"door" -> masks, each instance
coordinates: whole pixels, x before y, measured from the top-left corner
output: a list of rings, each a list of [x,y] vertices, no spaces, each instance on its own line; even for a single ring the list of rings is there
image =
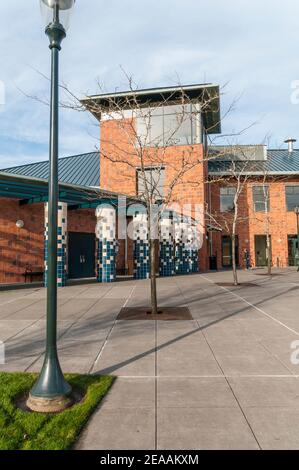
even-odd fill
[[[271,256],[271,247],[270,249],[270,253],[268,253],[267,246],[267,239],[266,235],[255,235],[255,252],[256,266],[259,267],[267,266],[268,258],[268,256]]]
[[[289,266],[299,266],[299,262],[298,237],[297,235],[288,235],[288,262]]]
[[[69,278],[72,279],[81,279],[95,277],[95,234],[91,233],[69,232],[68,241],[68,256]]]
[[[225,267],[232,267],[232,241],[230,236],[222,236],[222,266]],[[239,256],[238,241],[238,237],[237,235],[235,240],[236,248],[235,253],[236,263],[238,267],[239,261]]]

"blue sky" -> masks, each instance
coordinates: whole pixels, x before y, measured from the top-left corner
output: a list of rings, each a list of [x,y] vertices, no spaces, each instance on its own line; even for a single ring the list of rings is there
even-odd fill
[[[299,139],[298,119],[299,105],[291,102],[292,83],[299,79],[299,30],[298,26],[299,2],[291,0],[163,0],[159,2],[152,0],[77,0],[71,26],[61,54],[61,78],[77,96],[98,93],[97,79],[103,84],[106,91],[128,88],[120,65],[133,77],[139,88],[175,85],[179,81],[184,84],[213,82],[223,87],[222,114],[238,96],[234,111],[223,121],[223,134],[230,134],[256,123],[238,138],[240,143],[263,143],[265,138],[271,148],[282,146],[285,138],[291,136]],[[38,0],[11,0],[0,5],[0,79],[5,85],[5,104],[0,105],[0,168],[47,159],[48,151],[48,107],[27,97],[20,91],[47,99],[50,84],[36,70],[49,77],[50,57],[40,15]],[[61,125],[60,155],[64,156],[91,151],[98,145],[99,132],[94,119],[87,114],[69,110],[61,110]]]

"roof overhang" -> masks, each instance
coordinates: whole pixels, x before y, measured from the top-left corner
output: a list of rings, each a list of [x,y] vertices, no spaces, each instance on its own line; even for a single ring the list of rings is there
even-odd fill
[[[283,177],[284,176],[299,176],[299,172],[288,172],[270,171],[261,172],[263,171],[257,171],[249,172],[251,171],[245,172],[241,171],[242,175],[247,177],[250,176],[261,176],[265,177],[265,176],[269,177],[273,176],[274,177],[279,176]],[[232,172],[228,171],[219,171],[217,172],[209,171],[208,175],[211,176],[217,177],[221,176],[225,176],[232,177]]]
[[[30,204],[48,201],[48,181],[44,179],[29,177],[0,172],[0,197],[18,199],[21,205]],[[102,203],[117,205],[120,198],[125,199],[127,204],[141,204],[140,199],[125,195],[104,190],[97,188],[91,188],[63,183],[59,183],[59,200],[77,208],[87,208],[95,207]]]
[[[81,100],[81,103],[95,116],[97,120],[101,121],[101,113],[122,109],[130,109],[136,107],[136,103],[140,106],[144,107],[165,102],[174,104],[182,101],[182,96],[186,96],[187,99],[196,102],[200,101],[206,104],[203,114],[205,128],[209,134],[216,134],[221,133],[220,98],[220,93],[219,86],[208,83],[204,84],[182,86],[155,88],[95,95],[86,97]]]

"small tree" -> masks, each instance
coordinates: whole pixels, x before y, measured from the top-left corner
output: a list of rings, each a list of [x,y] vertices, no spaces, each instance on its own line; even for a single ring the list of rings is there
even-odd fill
[[[281,176],[271,175],[265,163],[261,167],[260,171],[261,173],[261,183],[259,180],[257,184],[260,182],[260,185],[262,189],[262,199],[260,202],[262,209],[261,211],[255,211],[255,218],[264,224],[264,228],[266,239],[267,269],[267,273],[270,277],[272,274],[272,267],[273,265],[271,251],[272,253],[271,238],[271,226],[272,222],[270,202],[270,186],[277,182],[285,181],[285,177]],[[274,193],[275,192],[271,191],[271,197],[274,198]]]
[[[113,122],[116,138],[112,135],[107,137],[101,136],[101,145],[99,149],[101,161],[105,159],[121,167],[121,177],[131,182],[131,186],[135,186],[137,176],[137,193],[144,206],[147,215],[150,253],[151,310],[152,314],[158,314],[158,307],[156,277],[157,270],[156,261],[156,241],[158,232],[157,225],[164,212],[169,210],[173,204],[180,204],[182,191],[195,187],[200,183],[204,184],[205,180],[204,171],[197,171],[198,167],[202,169],[205,158],[198,144],[202,142],[204,137],[202,115],[212,107],[214,102],[218,103],[219,95],[211,94],[206,88],[195,100],[190,98],[185,92],[183,87],[177,87],[174,93],[164,96],[161,92],[161,99],[157,105],[150,102],[141,102],[137,91],[133,86],[132,80],[128,78],[129,90],[120,101],[114,96],[106,98],[104,110],[98,100],[83,101],[83,106],[89,111],[98,116],[105,113],[105,120]],[[155,125],[159,122],[159,112],[165,108],[171,112],[167,119],[163,118],[163,128]],[[188,128],[192,129],[190,135],[184,131]],[[172,148],[179,144],[174,152]]]
[[[229,234],[231,239],[232,253],[232,261],[233,283],[236,287],[238,284],[238,277],[236,257],[236,248],[237,232],[239,225],[249,220],[249,215],[244,215],[240,210],[240,198],[245,192],[246,187],[251,175],[252,169],[251,161],[247,160],[242,147],[236,145],[232,145],[224,148],[215,154],[214,148],[209,154],[209,158],[219,160],[219,164],[223,167],[218,176],[212,176],[210,180],[210,184],[221,183],[226,186],[230,186],[234,190],[232,207],[227,212],[215,211],[211,208],[209,209],[210,215],[210,220],[221,230]]]

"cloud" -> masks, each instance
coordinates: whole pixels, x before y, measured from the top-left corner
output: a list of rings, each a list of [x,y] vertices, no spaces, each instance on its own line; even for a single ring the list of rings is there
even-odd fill
[[[96,79],[104,83],[106,90],[125,89],[128,85],[118,65],[122,65],[141,87],[169,86],[179,81],[188,84],[207,81],[226,86],[222,98],[223,110],[227,109],[236,96],[241,95],[235,110],[223,123],[223,133],[237,131],[255,122],[257,123],[239,138],[244,142],[259,143],[270,133],[272,146],[280,144],[288,134],[297,137],[297,125],[299,106],[291,103],[291,82],[299,78],[297,58],[299,3],[292,0],[280,0],[209,0],[164,0],[160,2],[129,0],[86,0],[77,2],[71,27],[61,53],[61,78],[78,95],[97,92]],[[0,31],[1,66],[0,79],[5,85],[6,105],[0,107],[0,167],[47,158],[49,111],[43,104],[25,97],[19,90],[45,98],[49,97],[49,82],[38,74],[37,70],[50,77],[50,53],[44,33],[37,0],[11,0],[1,5],[2,27]],[[93,118],[86,114],[61,110],[60,155],[76,154],[94,149],[99,133]]]

